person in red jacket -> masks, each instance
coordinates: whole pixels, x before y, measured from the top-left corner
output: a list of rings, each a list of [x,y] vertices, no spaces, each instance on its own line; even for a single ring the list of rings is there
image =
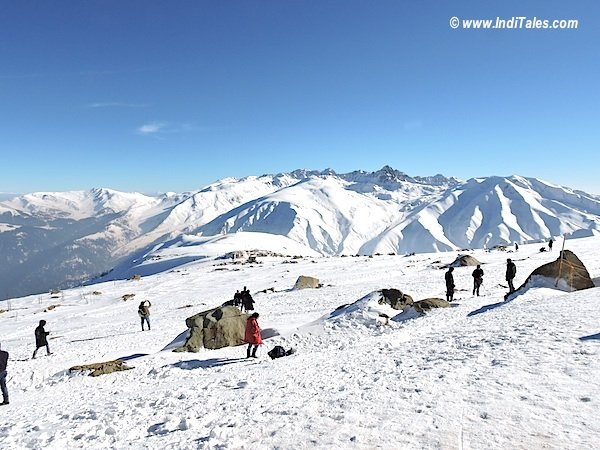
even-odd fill
[[[258,346],[262,344],[261,334],[261,330],[259,326],[257,321],[259,314],[255,312],[250,316],[247,320],[245,331],[245,336],[244,340],[248,343],[247,354],[247,358],[251,357],[256,358],[256,353]]]

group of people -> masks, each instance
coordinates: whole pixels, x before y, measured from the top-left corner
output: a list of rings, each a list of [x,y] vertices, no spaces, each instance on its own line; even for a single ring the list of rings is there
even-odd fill
[[[257,358],[256,353],[259,345],[263,343],[261,336],[261,330],[258,322],[259,314],[255,311],[247,320],[245,329],[244,340],[248,345],[246,358]],[[248,289],[245,285],[242,291],[237,290],[234,296],[233,305],[244,311],[254,311],[254,301]],[[8,352],[0,349],[0,387],[3,397],[3,401],[0,405],[9,405],[9,398],[6,384]],[[35,331],[36,348],[31,359],[35,359],[39,349],[45,346],[47,355],[51,355],[47,337],[50,333],[45,330],[46,321],[41,319]],[[141,320],[142,331],[145,331],[145,324],[150,331],[150,310],[151,302],[146,300],[141,302],[138,308],[138,314]],[[454,268],[450,266],[445,274],[446,290],[446,300],[452,303],[454,294],[455,286],[453,274]],[[513,281],[516,275],[516,264],[508,257],[506,269],[506,279],[509,289],[509,294],[515,291]],[[480,296],[480,288],[483,282],[484,272],[479,264],[472,273],[473,281],[473,295]],[[274,352],[280,349],[275,349],[268,354],[272,358],[289,355],[293,351],[283,352]],[[549,242],[549,248],[552,249],[552,238]]]
[[[247,353],[247,358],[257,358],[256,353],[259,345],[263,343],[261,336],[261,330],[257,321],[259,314],[255,312],[247,320],[244,339],[248,344]],[[3,398],[1,405],[9,405],[9,397],[7,387],[7,365],[9,357],[9,352],[0,349],[0,388]],[[38,325],[34,331],[36,347],[31,358],[35,359],[40,348],[45,347],[47,355],[52,355],[48,342],[48,335],[51,333],[45,330],[46,320],[40,320]],[[150,307],[152,306],[150,301],[145,300],[140,303],[138,309],[138,315],[140,315],[142,331],[145,331],[145,325],[150,331]],[[254,301],[245,286],[242,292],[236,292],[236,298],[239,298],[239,305],[242,309],[253,310]]]
[[[449,303],[453,301],[455,286],[453,274],[454,268],[450,266],[445,274],[446,292],[446,299]],[[516,266],[512,260],[508,257],[507,262],[505,278],[508,284],[509,294],[513,293],[515,290],[513,283],[513,281],[516,275]],[[481,269],[481,265],[477,265],[476,269],[472,272],[473,282],[473,295],[480,296],[480,287],[482,286],[484,273],[483,269]]]
[[[254,301],[249,291],[245,285],[241,293],[238,289],[236,292],[233,299],[233,306],[239,307],[243,311],[254,311]]]

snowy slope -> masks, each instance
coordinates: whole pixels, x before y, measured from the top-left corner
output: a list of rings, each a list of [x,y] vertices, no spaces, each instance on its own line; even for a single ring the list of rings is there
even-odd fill
[[[0,449],[117,449],[362,449],[385,448],[420,449],[458,448],[463,449],[595,449],[600,438],[600,426],[596,418],[600,393],[597,375],[600,370],[600,287],[570,294],[545,288],[533,289],[509,302],[502,302],[506,256],[512,257],[518,266],[516,285],[524,281],[533,269],[558,257],[558,251],[539,253],[539,244],[522,245],[518,253],[476,250],[472,254],[483,263],[484,279],[481,297],[471,297],[472,268],[455,268],[456,307],[431,311],[427,316],[383,326],[374,316],[378,306],[368,294],[384,287],[397,287],[418,299],[444,294],[442,265],[453,261],[457,252],[403,256],[306,258],[289,265],[287,258],[262,258],[262,264],[215,266],[215,261],[198,261],[136,281],[118,281],[64,291],[61,299],[35,296],[0,303],[8,311],[0,314],[1,346],[10,353],[8,375],[11,404],[0,408]],[[245,284],[253,291],[261,327],[278,329],[282,335],[266,340],[257,360],[244,360],[244,346],[189,354],[160,351],[185,329],[184,318],[227,300]],[[596,282],[600,279],[600,236],[566,241],[567,247],[579,256]],[[67,374],[70,366],[119,358],[126,358],[134,370],[94,378]],[[40,319],[47,321],[53,355],[32,360],[33,330]],[[152,302],[152,331],[140,332],[137,304],[144,298]],[[319,277],[326,287],[316,290],[290,290],[301,274]],[[264,353],[277,344],[297,349],[295,355],[271,362]],[[344,314],[331,315],[338,306],[359,301]],[[124,293],[136,293],[133,301],[121,301]],[[275,293],[256,293],[274,286]],[[61,305],[44,313],[50,304]]]

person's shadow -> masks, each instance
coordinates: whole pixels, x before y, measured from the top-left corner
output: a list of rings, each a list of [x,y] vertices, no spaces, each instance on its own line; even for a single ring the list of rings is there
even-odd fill
[[[507,299],[503,301],[496,303],[482,306],[482,307],[467,314],[468,317],[483,313],[494,309],[505,305],[509,303],[517,297],[513,295],[514,293],[511,294],[511,296],[507,296]]]

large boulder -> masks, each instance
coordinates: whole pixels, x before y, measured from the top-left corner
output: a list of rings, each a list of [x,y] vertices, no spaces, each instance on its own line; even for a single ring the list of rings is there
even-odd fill
[[[568,250],[563,250],[556,261],[554,261],[543,265],[534,270],[521,287],[517,291],[533,287],[549,287],[569,292],[594,287],[594,284],[585,266],[573,252]]]
[[[297,280],[294,289],[295,289],[318,288],[322,286],[319,281],[319,279],[313,277],[300,275]]]
[[[481,264],[476,258],[470,255],[458,255],[454,262],[453,262],[447,266],[450,267],[455,267],[472,266],[476,266]]]
[[[199,313],[186,319],[186,324],[188,328],[187,340],[182,346],[174,349],[174,351],[179,352],[187,351],[192,352],[198,352],[201,348],[216,349],[231,346],[236,346],[244,343],[244,335],[246,323],[249,315],[241,312],[237,307],[229,306],[223,306]]]
[[[382,295],[380,302],[382,304],[386,304],[390,305],[393,309],[398,310],[403,310],[407,306],[413,304],[413,298],[409,295],[404,293],[398,289],[390,288],[392,289],[383,289],[380,291]]]

